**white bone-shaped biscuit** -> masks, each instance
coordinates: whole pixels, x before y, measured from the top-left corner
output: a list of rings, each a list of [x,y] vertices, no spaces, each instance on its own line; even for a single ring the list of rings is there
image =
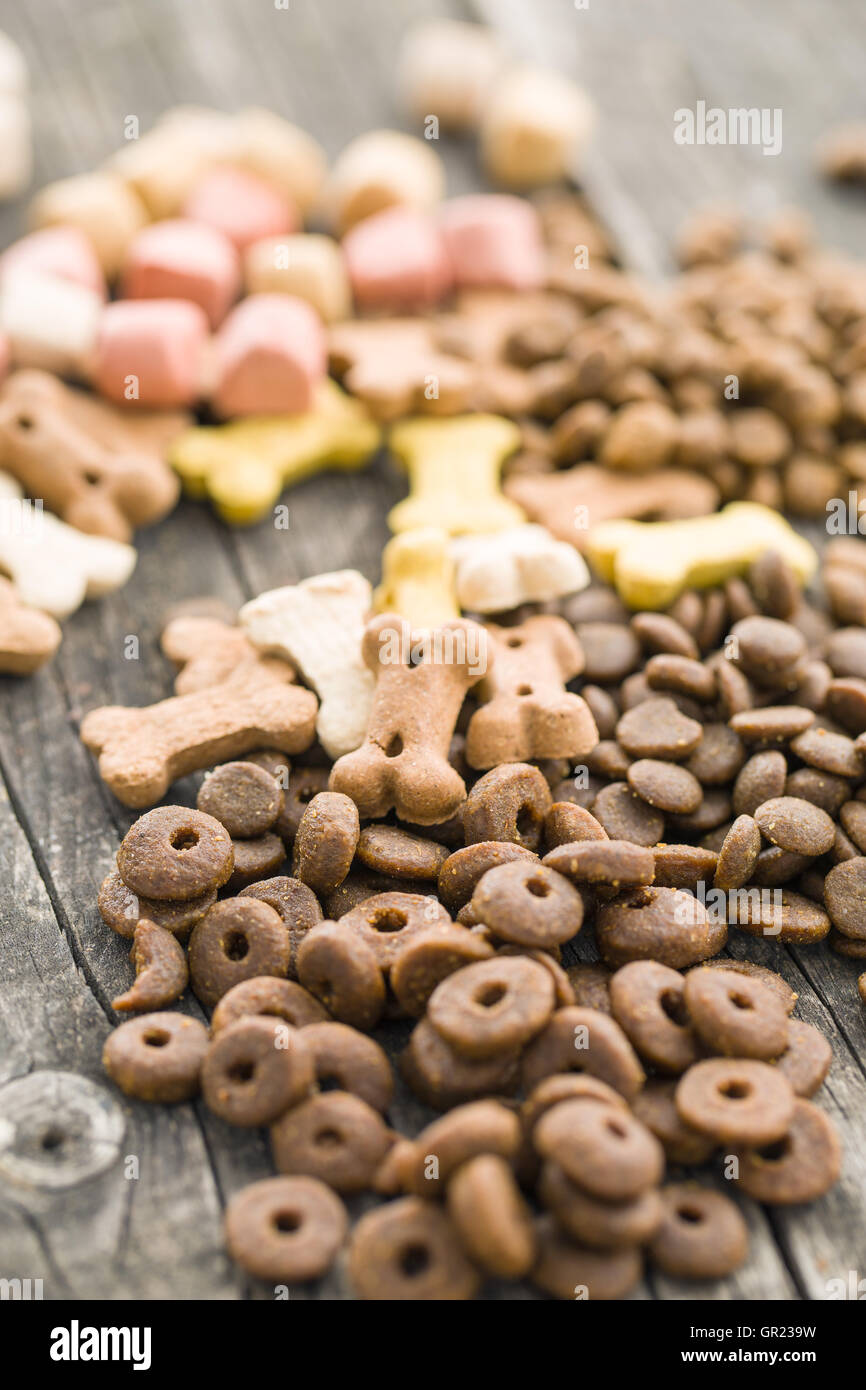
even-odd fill
[[[319,696],[320,706],[316,725],[318,738],[328,754],[335,759],[359,747],[365,736],[375,685],[374,676],[363,660],[361,646],[365,624],[372,602],[371,584],[357,571],[345,570],[318,575],[293,585],[263,593],[240,609],[240,623],[255,647],[287,658]]]
[[[62,619],[76,610],[86,598],[95,598],[111,592],[126,583],[135,567],[137,553],[134,547],[108,538],[82,533],[22,497],[20,485],[6,473],[0,473],[0,570],[12,579],[23,602]]]
[[[505,611],[528,602],[546,602],[585,588],[591,579],[585,562],[573,546],[555,539],[544,526],[527,524],[498,532],[460,537],[452,540],[452,554],[456,562],[456,585],[458,601],[463,610],[484,613]]]

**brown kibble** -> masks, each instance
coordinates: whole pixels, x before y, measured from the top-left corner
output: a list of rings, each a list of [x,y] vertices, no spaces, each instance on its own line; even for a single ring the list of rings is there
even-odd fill
[[[196,996],[204,1005],[213,1006],[231,988],[242,980],[265,975],[286,977],[290,956],[289,934],[278,913],[265,903],[245,898],[234,898],[215,904],[195,927],[190,940],[188,957],[191,985]]]
[[[249,839],[262,835],[271,828],[283,809],[283,792],[276,779],[263,768],[249,761],[240,761],[221,765],[207,775],[198,793],[197,808],[219,821],[233,838]]]
[[[145,919],[140,919],[135,929],[133,944],[130,954],[136,973],[135,983],[128,991],[112,1001],[112,1006],[116,1011],[157,1010],[179,998],[187,986],[189,975],[185,954],[182,947],[171,932]]]
[[[361,1299],[381,1301],[460,1301],[474,1298],[482,1277],[463,1252],[453,1224],[441,1209],[416,1197],[405,1197],[367,1212],[354,1227],[349,1246],[349,1273],[356,1292]]]
[[[338,792],[321,792],[314,796],[307,805],[299,823],[294,842],[293,875],[319,895],[330,893],[342,883],[349,871],[359,842],[360,828],[358,809],[349,797]]]
[[[211,816],[184,807],[169,806],[157,808],[139,817],[122,841],[117,856],[118,870],[123,881],[132,891],[145,897],[176,902],[196,898],[223,885],[233,872],[233,854],[231,840],[225,828]]]
[[[746,1223],[734,1202],[723,1193],[704,1188],[695,1183],[680,1183],[663,1187],[660,1194],[663,1208],[662,1224],[648,1245],[648,1253],[652,1262],[665,1273],[675,1278],[708,1279],[723,1278],[741,1266],[747,1257],[749,1241]]]
[[[200,1072],[209,1044],[207,1029],[201,1021],[176,1013],[162,1012],[145,1015],[126,1021],[109,1034],[104,1045],[102,1059],[106,1072],[123,1093],[133,1098],[164,1103],[174,1103],[190,1099],[198,1093]]]
[[[304,1283],[320,1278],[327,1272],[344,1240],[348,1227],[348,1216],[341,1200],[327,1185],[311,1177],[278,1177],[261,1180],[235,1193],[226,1207],[225,1233],[228,1252],[245,1271],[257,1278],[276,1283]]]
[[[528,1272],[535,1260],[535,1235],[531,1212],[520,1192],[510,1165],[501,1156],[490,1154],[475,1157],[464,1163],[452,1177],[448,1185],[446,1199],[447,1210],[459,1238],[470,1258],[491,1276],[517,1280]]]

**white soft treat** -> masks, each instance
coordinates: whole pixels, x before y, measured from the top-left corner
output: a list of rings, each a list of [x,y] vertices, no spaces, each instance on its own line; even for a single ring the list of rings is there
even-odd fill
[[[578,552],[569,544],[556,540],[544,526],[527,524],[492,533],[469,535],[452,541],[452,551],[456,564],[456,586],[458,601],[462,609],[484,613],[508,610],[527,602],[546,602],[586,587],[590,578],[586,564]]]
[[[20,367],[36,367],[66,375],[86,378],[92,364],[103,307],[103,298],[89,288],[64,278],[21,267],[4,274],[0,288],[0,330],[8,337],[13,363]]]
[[[372,600],[371,584],[357,571],[345,570],[315,576],[300,583],[263,593],[242,607],[239,620],[254,646],[289,659],[320,698],[317,731],[322,747],[335,759],[359,747],[365,735],[376,681],[361,657],[361,643]]]
[[[494,81],[506,58],[497,35],[482,26],[449,19],[436,19],[413,26],[404,38],[398,57],[398,73],[403,102],[410,115],[420,122],[435,116],[445,130],[468,130],[477,128]]]

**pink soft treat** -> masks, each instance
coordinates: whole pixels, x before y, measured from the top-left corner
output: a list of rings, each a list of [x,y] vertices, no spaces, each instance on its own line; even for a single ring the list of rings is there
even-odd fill
[[[232,168],[217,168],[204,175],[193,187],[184,205],[183,216],[204,223],[218,230],[228,237],[239,251],[263,238],[287,234],[299,230],[300,222],[297,210],[283,194],[269,184],[246,171]]]
[[[228,316],[214,340],[215,381],[212,404],[221,416],[303,412],[313,407],[315,388],[326,373],[327,357],[325,334],[317,312],[306,302],[293,296],[278,294],[260,294],[247,297]]]
[[[517,197],[495,194],[479,194],[455,198],[445,203],[441,211],[441,223],[456,282],[459,287],[500,287],[514,289],[532,289],[541,287],[545,279],[544,249],[538,216],[531,204]]]
[[[241,285],[240,259],[234,245],[223,233],[204,223],[181,219],[170,219],[147,226],[135,237],[129,248],[122,276],[120,290],[122,296],[133,299],[180,299],[192,301],[204,310],[212,327],[218,326],[239,294]]]
[[[91,242],[80,228],[72,226],[54,226],[32,232],[11,245],[0,258],[0,276],[12,269],[25,269],[71,281],[84,287],[105,298],[107,291],[104,274]]]
[[[342,244],[355,299],[361,309],[396,312],[434,307],[447,293],[454,281],[442,231],[432,216],[420,210],[406,206],[396,206],[361,220],[344,238]]]
[[[201,308],[187,300],[164,299],[160,300],[119,300],[107,305],[102,318],[96,353],[95,384],[103,395],[122,404],[130,403],[161,408],[188,406],[196,400],[200,389],[203,355],[208,336],[207,318]]]

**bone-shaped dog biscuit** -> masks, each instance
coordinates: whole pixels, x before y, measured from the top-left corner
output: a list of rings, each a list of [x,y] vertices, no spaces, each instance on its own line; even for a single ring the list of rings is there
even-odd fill
[[[451,618],[461,616],[455,597],[454,580],[455,569],[448,533],[436,527],[426,527],[397,534],[385,547],[382,557],[383,578],[374,595],[374,608],[380,612],[396,612],[406,619],[413,628],[435,627]]]
[[[389,446],[405,462],[409,476],[410,496],[390,510],[388,520],[392,530],[399,532],[426,526],[436,526],[453,535],[501,530],[519,524],[525,519],[521,507],[504,497],[498,485],[503,461],[520,446],[521,434],[517,425],[503,418],[483,413],[443,419],[411,419],[402,422],[391,431]]]
[[[365,739],[359,748],[338,760],[331,772],[330,788],[352,797],[362,817],[382,817],[393,808],[402,820],[421,825],[440,823],[455,814],[466,797],[465,784],[448,759],[450,741],[466,691],[484,675],[490,664],[487,635],[480,625],[459,618],[432,630],[413,631],[407,622],[394,613],[380,615],[367,626],[362,651],[369,668],[377,673],[376,688]]]
[[[257,668],[262,676],[289,682],[294,680],[295,674],[289,663],[276,656],[263,656],[252,644],[243,629],[214,618],[190,615],[177,617],[169,622],[162,633],[161,646],[166,656],[180,668],[175,680],[175,690],[178,695],[187,694],[222,683],[240,668]]]
[[[229,424],[191,429],[175,440],[169,456],[187,491],[194,496],[209,496],[223,519],[242,526],[259,520],[276,502],[284,488],[326,468],[359,469],[380,444],[380,432],[361,403],[348,398],[332,380],[321,385],[314,410],[300,415],[250,417]]]
[[[598,742],[598,731],[588,706],[580,696],[566,690],[564,685],[584,668],[583,652],[571,626],[558,616],[538,614],[517,627],[502,628],[487,624],[495,655],[491,671],[477,687],[476,696],[483,703],[471,718],[467,732],[466,755],[470,766],[487,770],[501,763],[550,758],[582,759]]]
[[[372,602],[371,584],[357,571],[346,570],[315,576],[300,583],[265,592],[241,608],[240,619],[244,632],[259,651],[279,654],[293,664],[319,696],[320,704],[316,727],[320,742],[333,759],[358,747],[364,738],[375,682],[360,652],[365,624]]]
[[[522,506],[531,520],[542,523],[556,538],[586,550],[589,528],[614,518],[677,517],[701,516],[714,510],[719,500],[717,488],[709,479],[686,470],[662,469],[643,475],[626,474],[588,463],[557,473],[515,475],[506,480],[504,490],[507,496]]]
[[[588,557],[603,579],[615,584],[624,602],[638,610],[666,608],[683,589],[715,586],[742,572],[765,550],[774,550],[788,561],[804,586],[818,567],[815,549],[773,509],[757,503],[734,502],[713,515],[671,522],[644,523],[624,521],[606,523],[590,530]]]
[[[0,674],[29,675],[48,661],[57,649],[61,640],[61,631],[55,620],[47,614],[23,604],[13,584],[0,578]]]
[[[64,618],[76,610],[86,598],[98,597],[122,586],[128,579],[136,563],[137,553],[133,547],[108,538],[84,534],[26,500],[18,483],[7,474],[0,472],[0,570],[12,579],[23,602],[59,618]]]
[[[290,754],[305,750],[313,740],[317,702],[311,691],[272,679],[262,679],[260,670],[241,668],[224,683],[194,693],[172,697],[144,708],[112,706],[92,710],[81,724],[81,739],[98,758],[99,774],[122,804],[137,808],[153,805],[177,778],[220,762],[233,760],[259,748],[275,748]]]
[[[582,589],[588,585],[591,577],[584,561],[571,545],[555,539],[545,527],[531,523],[492,533],[459,537],[452,541],[452,553],[456,562],[457,601],[464,610],[482,613],[501,612],[529,602],[547,602]]]
[[[0,464],[20,482],[30,497],[39,498],[66,522],[86,532],[128,542],[134,527],[158,520],[174,507],[179,491],[178,480],[166,462],[154,452],[121,444],[109,449],[87,426],[88,418],[95,425],[101,411],[114,413],[113,408],[96,400],[81,408],[81,393],[73,391],[52,375],[36,370],[14,372],[0,392]],[[103,439],[112,428],[109,420],[102,428]]]

